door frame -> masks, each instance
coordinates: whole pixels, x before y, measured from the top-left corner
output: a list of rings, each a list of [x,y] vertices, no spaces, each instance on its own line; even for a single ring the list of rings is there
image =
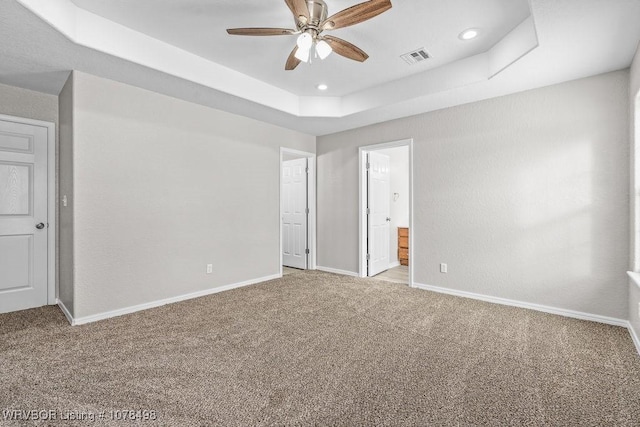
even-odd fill
[[[408,146],[409,150],[409,227],[410,231],[409,236],[409,287],[414,287],[414,229],[413,225],[414,219],[414,204],[413,200],[414,186],[413,150],[414,140],[412,138],[358,147],[359,159],[359,277],[363,278],[367,277],[367,234],[368,236],[366,211],[367,201],[367,188],[366,165],[366,160],[368,152],[392,148]]]
[[[48,199],[47,204],[47,221],[48,225],[47,230],[48,245],[47,268],[47,301],[48,305],[55,305],[57,300],[56,265],[56,218],[56,153],[56,128],[54,123],[50,122],[19,117],[0,114],[0,120],[33,126],[47,128],[47,195]]]
[[[307,260],[307,270],[315,270],[317,266],[316,253],[316,154],[284,147],[280,147],[279,188],[279,214],[278,218],[279,222],[279,258],[280,262],[279,273],[282,278],[283,274],[283,257],[282,226],[282,218],[283,214],[282,209],[282,179],[284,155],[285,153],[307,158],[309,170],[307,184],[307,198],[309,211],[307,229],[307,245],[309,250],[309,254]]]

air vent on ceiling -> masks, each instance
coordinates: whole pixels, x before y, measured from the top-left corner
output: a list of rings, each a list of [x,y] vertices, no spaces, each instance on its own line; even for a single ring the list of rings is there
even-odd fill
[[[415,64],[426,60],[431,57],[427,51],[423,48],[401,55],[401,58],[410,65],[414,65]]]

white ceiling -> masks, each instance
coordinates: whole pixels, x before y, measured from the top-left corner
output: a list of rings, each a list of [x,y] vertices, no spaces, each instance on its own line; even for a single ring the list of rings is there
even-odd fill
[[[368,53],[370,57],[363,65],[333,54],[324,61],[318,60],[309,65],[303,64],[293,71],[284,71],[285,61],[295,44],[296,36],[259,37],[229,36],[225,28],[257,27],[295,28],[292,15],[283,0],[237,0],[233,1],[185,0],[177,2],[173,0],[72,0],[76,5],[96,14],[297,95],[318,96],[341,96],[387,82],[393,81],[487,51],[530,15],[528,0],[434,0],[394,1],[392,9],[370,20],[354,26],[329,32],[357,45]],[[410,67],[399,56],[423,47],[434,57],[430,60]],[[326,0],[330,15],[363,0]],[[469,27],[481,29],[481,36],[472,41],[462,41],[457,36]],[[328,84],[330,90],[319,93],[315,86],[322,82]]]
[[[372,55],[364,65],[333,55],[325,61],[285,72],[283,64],[295,38],[285,37],[252,38],[226,36],[224,28],[246,26],[290,26],[291,18],[283,1],[195,0],[170,1],[166,0],[46,0],[3,0],[0,6],[0,82],[55,94],[59,92],[70,69],[75,69],[315,135],[320,135],[598,74],[628,67],[640,39],[640,0],[532,0],[528,3],[517,0],[446,0],[393,0],[394,9],[365,23],[333,32],[336,36],[352,41]],[[409,67],[397,56],[423,46],[436,57],[430,64]],[[470,44],[457,40],[457,34],[466,27],[481,27],[483,36]],[[330,93],[319,98],[313,87],[321,78],[331,85]],[[358,1],[328,0],[332,13]]]

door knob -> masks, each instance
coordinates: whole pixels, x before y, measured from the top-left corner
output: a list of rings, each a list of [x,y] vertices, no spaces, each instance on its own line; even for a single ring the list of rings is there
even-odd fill
[[[36,225],[36,228],[40,230],[44,228],[45,228],[45,224],[44,223],[40,223]]]
[[[386,219],[387,222],[390,222],[391,220],[390,216],[389,218],[388,216]]]

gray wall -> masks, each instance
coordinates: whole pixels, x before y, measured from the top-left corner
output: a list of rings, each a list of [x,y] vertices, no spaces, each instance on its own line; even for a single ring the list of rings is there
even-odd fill
[[[279,240],[279,148],[283,146],[315,153],[315,137],[172,98],[116,82],[76,72],[74,76],[73,158],[74,198],[73,203],[75,284],[75,316],[82,317],[190,293],[278,274],[280,267]],[[213,263],[215,273],[206,275],[206,263]]]
[[[318,265],[355,272],[358,268],[358,175],[357,146],[414,138],[414,190],[415,282],[623,319],[627,318],[627,282],[625,278],[629,247],[629,168],[628,105],[629,71],[622,71],[393,121],[318,138]],[[438,268],[441,262],[448,263],[449,274],[440,274]]]
[[[629,321],[633,330],[638,338],[640,336],[640,322],[639,309],[640,299],[640,288],[636,283],[631,281],[629,291]]]
[[[291,154],[293,153],[284,152],[283,155],[283,161],[287,161],[294,160],[306,157],[308,157],[302,154]]]
[[[631,238],[632,250],[631,268],[633,271],[640,272],[640,259],[637,246],[640,242],[640,230],[638,226],[639,214],[637,211],[640,195],[640,170],[637,166],[638,159],[640,155],[638,136],[640,135],[640,47],[639,47],[630,70],[630,93],[629,101],[631,109],[631,157],[632,183],[631,226],[632,228]],[[629,321],[637,336],[640,336],[640,317],[638,312],[640,301],[640,289],[635,282],[629,280]]]
[[[65,195],[67,199],[67,208],[60,202],[59,208],[58,235],[58,256],[60,263],[58,273],[59,280],[58,291],[59,298],[71,315],[75,316],[74,304],[73,265],[73,73],[68,79],[58,98],[60,127],[59,128],[59,171],[58,180],[59,202]]]
[[[10,115],[20,117],[51,122],[58,124],[58,99],[56,96],[0,84],[0,114]]]

